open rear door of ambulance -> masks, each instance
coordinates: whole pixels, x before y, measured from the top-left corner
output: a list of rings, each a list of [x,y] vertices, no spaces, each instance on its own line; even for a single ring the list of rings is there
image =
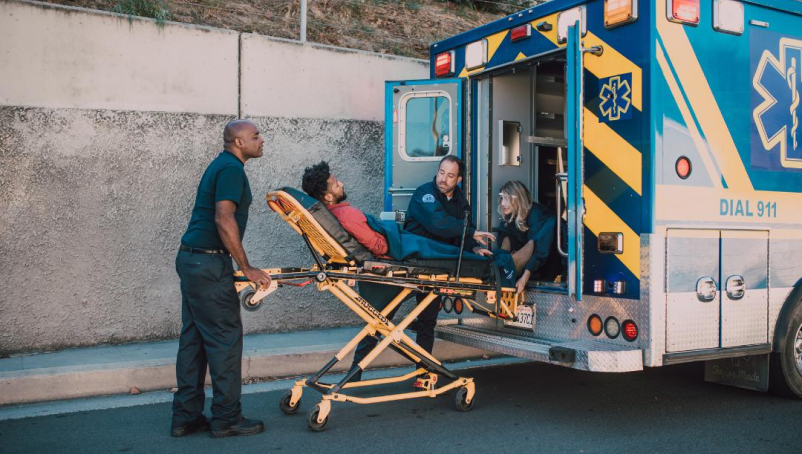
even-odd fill
[[[434,178],[440,161],[446,155],[462,156],[462,139],[463,80],[456,78],[448,79],[405,81],[389,81],[385,83],[385,194],[382,218],[403,221],[410,199],[416,188]]]
[[[579,29],[579,21],[576,24],[568,27],[566,63],[566,135],[568,150],[568,163],[567,182],[564,186],[566,190],[567,228],[568,290],[570,295],[578,301],[582,300],[582,267],[584,206],[583,189],[583,127],[582,123],[583,113],[583,50],[581,44]]]

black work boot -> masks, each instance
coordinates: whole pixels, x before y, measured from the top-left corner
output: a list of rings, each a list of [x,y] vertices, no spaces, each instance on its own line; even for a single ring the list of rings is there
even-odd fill
[[[181,424],[172,423],[170,434],[173,437],[181,437],[195,433],[209,430],[210,424],[206,417],[204,415],[200,415],[194,420],[190,422]]]
[[[232,436],[241,436],[254,435],[264,431],[264,424],[261,420],[249,419],[242,417],[241,416],[239,421],[223,427],[215,428],[211,430],[211,438],[220,438]]]

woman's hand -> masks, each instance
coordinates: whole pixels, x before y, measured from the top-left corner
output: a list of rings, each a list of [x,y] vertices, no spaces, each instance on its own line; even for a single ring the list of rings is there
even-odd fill
[[[528,283],[531,274],[529,270],[525,270],[522,275],[517,281],[516,283],[516,287],[517,293],[520,293],[524,291],[527,283]]]
[[[493,241],[497,240],[494,234],[489,232],[481,231],[476,230],[473,235],[473,239],[485,246],[487,245],[487,238]]]

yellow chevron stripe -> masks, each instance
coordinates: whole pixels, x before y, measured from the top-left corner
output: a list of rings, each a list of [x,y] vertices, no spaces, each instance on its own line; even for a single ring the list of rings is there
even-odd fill
[[[705,169],[714,187],[722,187],[721,178],[708,149],[706,142],[702,139],[701,135],[691,114],[690,110],[670,69],[664,53],[658,42],[656,42],[656,55],[658,63],[667,82],[669,88],[676,103],[697,151],[702,159]]]
[[[729,187],[742,190],[753,190],[752,184],[715,98],[693,48],[682,25],[669,22],[664,16],[657,14],[657,28],[668,55],[668,59],[678,75],[680,84],[685,92],[697,119]],[[657,0],[657,11],[665,11],[665,0]]]
[[[516,56],[515,61],[518,61],[527,58],[525,54],[518,52],[520,53]]]
[[[550,15],[539,18],[531,22],[532,29],[537,31],[546,38],[550,40],[555,46],[562,47],[566,45],[565,43],[559,44],[557,37],[557,17],[560,13],[555,13]],[[545,21],[552,25],[552,30],[547,32],[543,32],[537,29],[537,24],[544,21]]]
[[[638,195],[642,195],[642,157],[641,153],[620,136],[611,128],[607,124],[599,122],[598,118],[588,109],[584,107],[584,130],[585,146],[606,166],[635,191]]]
[[[640,237],[619,217],[592,191],[586,186],[584,186],[584,195],[586,214],[584,225],[597,236],[603,232],[623,232],[624,240],[623,254],[614,256],[618,259],[630,270],[637,279],[640,279]]]
[[[494,55],[497,51],[509,31],[510,30],[504,30],[504,31],[497,33],[486,38],[488,42],[488,51],[487,62],[489,63]],[[484,70],[484,67],[475,68],[469,72],[464,66],[458,77],[463,78],[474,73]]]

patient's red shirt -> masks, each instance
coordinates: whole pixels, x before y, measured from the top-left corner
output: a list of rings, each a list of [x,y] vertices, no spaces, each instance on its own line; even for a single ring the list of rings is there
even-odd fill
[[[330,210],[343,226],[357,241],[368,249],[377,258],[384,257],[388,251],[388,246],[385,237],[370,228],[367,222],[366,216],[357,208],[350,206],[348,202],[341,203],[328,206]]]

